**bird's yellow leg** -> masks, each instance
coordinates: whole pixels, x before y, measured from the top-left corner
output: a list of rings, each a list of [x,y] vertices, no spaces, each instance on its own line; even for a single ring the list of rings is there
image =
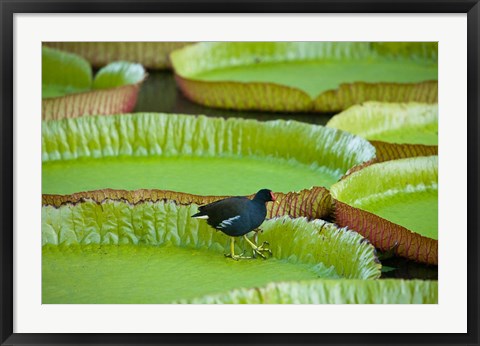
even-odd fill
[[[255,229],[254,232],[253,243],[258,246],[258,235],[260,231],[260,229]],[[253,257],[256,258],[256,253],[254,250],[253,255]]]
[[[255,231],[254,229],[254,236],[253,240],[254,244],[258,246],[258,236],[260,231],[261,231],[260,229],[256,229]]]
[[[267,241],[265,241],[261,244],[263,245],[258,246],[258,238],[259,234],[263,231],[259,228],[258,228],[254,230],[254,234],[253,241],[254,245],[258,247],[259,249],[260,250],[267,249],[267,247],[269,244],[269,242]],[[268,248],[267,252],[268,250],[271,254],[271,252]]]
[[[257,246],[258,246],[258,237],[260,233],[263,231],[259,228],[256,229],[252,231],[254,231],[253,243]],[[269,244],[268,242],[265,242],[259,247],[263,249],[266,245],[270,245]],[[255,258],[256,258],[256,254],[254,251],[253,256]],[[272,252],[269,249],[270,253]]]
[[[231,253],[229,254],[225,254],[225,257],[230,257],[235,260],[244,259],[249,259],[252,257],[244,256],[243,253],[239,255],[235,255],[235,238],[233,237],[231,237],[231,241],[230,246]]]
[[[244,235],[244,238],[251,247],[252,247],[254,254],[259,254],[262,258],[266,259],[266,257],[263,253],[263,252],[267,252],[271,255],[272,255],[272,251],[267,247],[269,244],[268,242],[264,242],[261,246],[258,246],[251,241],[250,241],[246,235]]]

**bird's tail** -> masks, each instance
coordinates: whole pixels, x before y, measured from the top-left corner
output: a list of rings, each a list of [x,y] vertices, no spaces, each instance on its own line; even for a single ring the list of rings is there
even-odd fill
[[[207,219],[208,217],[208,215],[201,211],[191,216],[193,218]]]

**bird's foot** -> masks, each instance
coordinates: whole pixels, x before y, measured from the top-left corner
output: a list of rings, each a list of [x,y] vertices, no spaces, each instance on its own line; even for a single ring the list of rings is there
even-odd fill
[[[272,251],[268,248],[269,244],[266,240],[259,246],[258,246],[254,243],[248,239],[249,238],[245,235],[244,234],[244,238],[247,243],[252,247],[253,251],[253,255],[255,258],[257,254],[264,259],[268,258],[267,257],[266,255],[267,253],[270,257],[272,255]]]
[[[224,254],[224,256],[228,258],[232,258],[232,259],[237,261],[241,259],[251,259],[252,257],[244,255],[244,252],[240,253],[242,254],[236,255],[233,253],[228,254]]]
[[[269,243],[266,241],[264,241],[260,246],[252,247],[254,256],[255,258],[257,254],[264,259],[268,258],[267,257],[267,256],[271,256],[273,255],[271,250],[269,247]]]

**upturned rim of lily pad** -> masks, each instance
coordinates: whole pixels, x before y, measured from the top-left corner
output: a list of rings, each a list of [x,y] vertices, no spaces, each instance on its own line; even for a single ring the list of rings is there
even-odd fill
[[[322,280],[316,280],[285,282],[274,282],[262,287],[237,289],[232,290],[225,293],[207,295],[198,298],[181,300],[173,302],[179,304],[309,304],[438,304],[438,281],[410,280],[393,279],[375,280],[334,279]]]
[[[408,192],[434,190],[438,190],[438,156],[426,156],[401,159],[378,163],[370,163],[348,175],[332,186],[330,190],[334,203],[335,222],[340,226],[349,228],[358,232],[367,238],[377,248],[383,251],[394,251],[395,254],[418,262],[438,265],[438,240],[409,229],[363,209],[368,203],[369,199],[383,194]]]
[[[140,87],[147,75],[142,65],[123,61],[113,62],[102,68],[93,76],[92,68],[86,60],[75,54],[62,51],[44,46],[42,50],[42,120],[56,120],[64,118],[73,118],[88,115],[107,115],[132,111],[135,106]]]
[[[81,192],[68,195],[46,194],[42,194],[42,206],[47,206],[60,207],[64,205],[74,205],[82,202],[86,200],[91,200],[97,203],[101,203],[107,201],[123,201],[135,205],[140,203],[166,201],[170,201],[178,205],[185,205],[194,204],[201,205],[211,203],[231,196],[205,196],[173,191],[148,189],[128,190],[103,189],[99,190]],[[294,192],[283,193],[279,192],[274,192],[276,199],[276,203],[267,203],[267,218],[281,217],[287,215],[294,218],[300,217],[304,217],[309,220],[316,219],[323,219],[331,216],[333,204],[330,193],[325,187],[313,187],[312,188]],[[253,198],[253,194],[244,197]]]
[[[374,147],[364,139],[336,129],[327,128],[319,125],[312,125],[290,120],[278,120],[263,122],[246,119],[223,118],[157,113],[135,113],[105,117],[97,116],[42,122],[42,162],[77,160],[82,158],[135,157],[199,157],[203,158],[236,157],[257,157],[263,160],[278,160],[321,170],[338,179],[352,166],[372,159],[376,153]],[[291,145],[292,141],[298,144]],[[91,190],[97,188],[85,188]]]
[[[428,144],[429,138],[416,138],[409,142],[407,137],[401,142],[390,139],[382,139],[383,134],[393,131],[404,131],[408,134],[409,129],[421,129],[428,134],[427,137],[431,137],[431,133],[438,130],[438,104],[429,104],[413,102],[407,103],[366,102],[360,105],[355,105],[336,115],[329,120],[326,126],[343,130],[360,136],[370,141],[376,147],[376,156],[379,162],[410,157],[438,155],[438,144]]]
[[[313,98],[304,91],[298,88],[272,82],[241,82],[225,80],[219,81],[207,81],[195,78],[195,72],[213,70],[217,66],[222,67],[258,64],[258,56],[262,57],[262,62],[274,62],[305,61],[328,58],[332,59],[372,57],[391,59],[397,57],[404,57],[415,61],[420,58],[437,60],[437,49],[434,43],[362,42],[231,42],[202,42],[173,51],[170,56],[178,85],[188,99],[209,107],[242,110],[297,112],[335,112],[343,110],[352,105],[371,100],[389,102],[407,102],[411,101],[433,103],[438,100],[438,81],[432,80],[410,83],[385,82],[371,83],[361,81],[342,83],[335,89],[325,91]]]

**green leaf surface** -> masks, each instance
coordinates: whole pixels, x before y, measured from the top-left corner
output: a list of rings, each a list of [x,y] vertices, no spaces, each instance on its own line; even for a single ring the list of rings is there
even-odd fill
[[[93,84],[93,89],[105,89],[123,86],[124,85],[135,84],[141,82],[145,76],[145,71],[143,65],[120,61],[118,62],[114,62],[100,69],[96,75]]]
[[[179,85],[188,97],[197,102],[210,106],[224,108],[303,111],[330,111],[344,108],[347,104],[354,104],[369,100],[407,101],[412,100],[430,99],[433,95],[427,90],[435,86],[416,89],[415,84],[437,80],[437,47],[435,43],[406,43],[374,44],[367,42],[204,42],[174,51],[171,55],[172,62],[175,72],[179,77]],[[351,90],[347,90],[349,85],[353,86]]]
[[[169,303],[180,298],[191,298],[212,292],[220,292],[238,287],[253,287],[273,281],[314,279],[320,277],[337,277],[335,272],[320,265],[294,264],[284,260],[271,259],[267,261],[261,260],[234,262],[219,254],[207,251],[186,249],[170,246],[157,247],[135,246],[91,245],[87,246],[71,246],[67,248],[44,247],[42,254],[43,276],[42,302],[48,304],[86,304]]]
[[[127,62],[114,62],[101,69],[94,79],[91,66],[88,61],[78,55],[43,46],[42,49],[42,98],[45,99],[61,97],[67,95],[95,90],[107,89],[140,83],[145,78],[145,70],[141,65]]]
[[[42,98],[48,98],[62,96],[66,94],[86,91],[91,88],[92,80],[92,71],[88,62],[79,56],[69,53],[60,51],[46,47],[42,47]]]
[[[335,116],[327,123],[327,127],[337,128],[363,137],[369,140],[374,140],[392,143],[401,143],[431,145],[438,145],[438,104],[432,104],[408,103],[403,104],[368,102],[362,105],[355,105]]]
[[[336,222],[342,226],[347,226],[362,233],[376,246],[384,250],[388,250],[396,245],[400,247],[397,252],[412,259],[426,261],[436,264],[437,257],[436,253],[438,234],[438,156],[428,156],[395,160],[371,165],[351,174],[331,187],[332,197],[340,203],[336,203]]]
[[[105,188],[135,190],[141,188],[152,189],[165,188],[175,191],[185,191],[195,194],[217,195],[224,194],[233,194],[247,195],[266,186],[273,190],[283,192],[296,191],[318,185],[329,186],[338,180],[338,174],[292,161],[277,159],[266,160],[261,157],[249,157],[245,158],[235,157],[208,158],[194,157],[113,157],[100,159],[83,159],[71,161],[56,161],[43,164],[43,171],[46,175],[42,182],[42,189],[44,193],[68,194],[80,191],[96,190]],[[212,172],[218,173],[213,180]]]
[[[271,283],[263,287],[248,289],[238,289],[225,293],[213,295],[187,300],[180,300],[175,303],[204,304],[320,304],[438,304],[438,281],[404,280],[391,280],[315,280],[296,282]]]
[[[205,195],[241,195],[250,194],[264,187],[281,192],[295,191],[314,186],[329,186],[340,178],[350,167],[373,158],[375,149],[365,140],[338,130],[292,121],[281,121],[260,122],[252,120],[212,118],[167,114],[132,114],[107,117],[87,117],[76,119],[44,122],[42,126],[42,153],[43,161],[42,192],[52,194],[67,194],[75,192],[109,188],[133,190],[143,188],[165,189]]]
[[[179,206],[172,202],[147,202],[134,205],[125,202],[109,201],[99,204],[95,202],[87,201],[73,205],[65,205],[59,208],[48,206],[42,207],[42,232],[43,254],[42,265],[43,303],[166,303],[181,299],[190,299],[208,294],[221,293],[237,287],[249,288],[277,281],[323,278],[349,278],[374,279],[380,276],[380,266],[377,262],[374,248],[357,233],[338,229],[335,225],[319,220],[309,222],[304,218],[292,219],[285,217],[266,221],[262,226],[263,231],[258,242],[270,241],[273,257],[266,260],[258,259],[234,261],[223,256],[228,250],[229,237],[210,228],[205,221],[189,217],[198,210],[196,205]],[[238,241],[236,252],[247,245]]]
[[[254,82],[271,83],[289,86],[302,90],[313,98],[326,91],[337,88],[343,83],[351,83],[359,81],[374,83],[386,82],[405,83],[419,82],[438,78],[436,65],[425,65],[404,61],[380,61],[372,59],[367,59],[363,61],[339,60],[300,61],[265,63],[254,65],[237,66],[202,72],[191,77],[195,79],[212,82],[225,81],[232,81],[245,83]],[[399,73],[399,63],[403,67]],[[313,79],[312,76],[319,76]]]

